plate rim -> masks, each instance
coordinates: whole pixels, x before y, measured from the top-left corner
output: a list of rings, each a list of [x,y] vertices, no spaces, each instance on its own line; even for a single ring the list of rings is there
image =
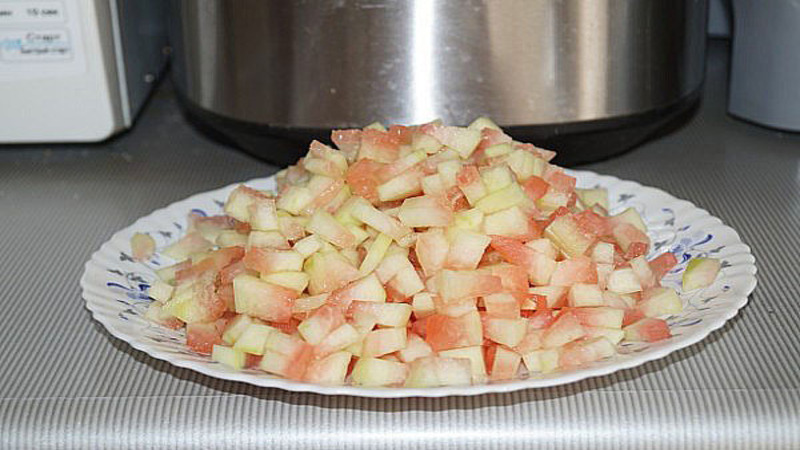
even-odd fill
[[[240,184],[249,185],[273,180],[275,175],[236,182],[188,196],[142,216],[129,225],[113,233],[91,256],[85,263],[80,282],[84,306],[109,334],[153,358],[221,380],[237,381],[263,388],[277,388],[294,392],[374,398],[392,398],[470,396],[497,393],[507,393],[527,389],[538,389],[570,384],[590,378],[595,378],[630,369],[661,359],[676,351],[693,346],[707,337],[737,315],[748,304],[750,296],[758,284],[755,260],[751,247],[743,242],[738,232],[704,209],[689,201],[677,197],[659,188],[643,185],[635,181],[621,179],[614,176],[597,174],[591,170],[566,170],[578,177],[592,177],[602,180],[605,185],[625,183],[638,190],[645,190],[673,199],[676,204],[697,210],[698,216],[695,220],[714,218],[714,225],[732,233],[737,245],[743,246],[741,253],[745,253],[750,256],[749,261],[743,264],[752,268],[745,276],[743,293],[732,298],[735,302],[731,306],[709,320],[701,332],[676,344],[651,348],[627,359],[603,366],[572,370],[557,377],[543,378],[532,378],[496,383],[428,388],[387,387],[381,388],[340,385],[332,386],[293,381],[266,374],[259,376],[246,372],[219,371],[210,366],[190,360],[176,359],[170,354],[159,350],[114,326],[107,316],[97,309],[94,302],[101,303],[108,300],[91,289],[91,273],[94,269],[105,270],[99,263],[100,257],[113,243],[152,217],[191,203],[199,198],[225,192]]]

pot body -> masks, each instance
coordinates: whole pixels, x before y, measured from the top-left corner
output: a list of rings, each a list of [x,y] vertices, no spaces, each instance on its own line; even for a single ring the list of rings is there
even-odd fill
[[[463,125],[484,114],[517,135],[545,143],[554,136],[612,131],[658,121],[689,107],[703,83],[707,5],[705,0],[399,0],[174,0],[173,7],[174,81],[194,117],[227,135],[232,127],[246,133],[298,139],[337,128],[363,126],[376,120],[386,123],[415,124],[439,118],[447,123]],[[584,150],[583,159],[595,159],[605,152]]]

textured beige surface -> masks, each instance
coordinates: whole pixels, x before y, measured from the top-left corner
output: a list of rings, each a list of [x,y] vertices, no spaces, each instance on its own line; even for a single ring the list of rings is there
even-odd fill
[[[685,128],[623,156],[584,168],[661,188],[710,211],[738,231],[757,257],[759,284],[748,305],[731,322],[699,344],[638,368],[561,387],[467,398],[383,400],[298,394],[214,379],[155,360],[108,335],[85,311],[78,284],[85,260],[113,233],[149,212],[195,193],[273,172],[275,168],[210,141],[190,127],[180,115],[168,86],[162,86],[134,130],[103,145],[52,147],[0,147],[0,354],[0,447],[41,448],[53,447],[206,448],[250,447],[291,448],[460,448],[471,443],[476,448],[716,448],[800,448],[800,346],[797,299],[800,295],[800,137],[761,129],[724,115],[725,47],[713,46],[706,97],[699,115]]]

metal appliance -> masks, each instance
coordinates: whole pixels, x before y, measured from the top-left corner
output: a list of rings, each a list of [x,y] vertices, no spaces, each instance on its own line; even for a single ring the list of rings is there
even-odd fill
[[[172,0],[173,76],[189,116],[207,129],[230,140],[257,156],[281,163],[291,163],[306,150],[309,138],[327,139],[331,128],[363,126],[371,122],[414,124],[440,118],[447,124],[466,124],[480,115],[490,116],[515,137],[559,150],[561,164],[597,160],[623,151],[687,117],[698,100],[703,80],[707,14],[707,0],[292,0]]]

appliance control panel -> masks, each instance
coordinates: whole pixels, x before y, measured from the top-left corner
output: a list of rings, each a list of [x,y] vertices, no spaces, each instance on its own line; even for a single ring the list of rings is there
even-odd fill
[[[85,70],[85,59],[81,31],[78,0],[55,0],[41,1],[19,0],[0,0],[0,81],[25,80],[44,77],[48,78],[79,75]]]

